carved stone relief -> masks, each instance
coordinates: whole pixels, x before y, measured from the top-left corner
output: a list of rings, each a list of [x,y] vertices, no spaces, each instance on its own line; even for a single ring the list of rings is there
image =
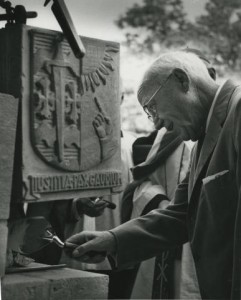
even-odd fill
[[[82,147],[81,140],[81,132],[84,126],[81,121],[83,114],[89,113],[97,136],[100,144],[100,156],[99,163],[113,156],[117,149],[117,145],[116,138],[113,134],[113,128],[110,113],[105,111],[101,103],[104,99],[99,100],[94,94],[97,88],[105,86],[108,78],[114,70],[114,58],[119,49],[107,44],[103,47],[97,47],[97,45],[87,44],[86,50],[88,55],[81,61],[74,59],[69,47],[65,41],[61,41],[58,37],[49,35],[44,36],[35,32],[32,37],[33,49],[33,57],[32,61],[33,69],[33,94],[31,103],[32,129],[31,140],[36,152],[44,161],[53,166],[64,170],[75,171],[87,170],[93,166],[93,161],[88,159],[88,163],[82,164],[84,158],[81,154]],[[93,104],[97,109],[97,113],[94,117],[90,112],[84,111],[81,104],[84,96],[87,91],[93,94],[92,99]]]
[[[119,106],[119,43],[104,41],[85,37],[81,38],[86,50],[86,54],[81,60],[75,57],[68,43],[59,32],[18,25],[6,27],[0,30],[1,41],[0,46],[0,92],[11,94],[20,100],[20,107],[13,180],[14,186],[12,197],[17,201],[45,201],[80,197],[105,195],[121,189],[120,129]]]

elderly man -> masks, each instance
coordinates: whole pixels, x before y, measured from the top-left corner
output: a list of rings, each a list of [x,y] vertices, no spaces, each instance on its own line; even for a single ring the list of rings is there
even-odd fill
[[[118,267],[126,267],[135,262],[147,259],[156,255],[162,251],[182,244],[189,240],[194,258],[201,297],[207,299],[240,299],[241,245],[241,148],[241,88],[230,81],[225,82],[222,86],[218,86],[211,78],[202,60],[193,53],[185,53],[181,51],[161,55],[151,66],[145,74],[138,93],[139,100],[144,109],[154,120],[156,128],[164,126],[169,130],[175,129],[179,130],[183,140],[189,140],[198,141],[193,152],[190,173],[177,189],[174,202],[169,205],[165,210],[154,210],[146,215],[128,222],[108,232],[82,233],[72,237],[66,242],[69,247],[73,244],[78,245],[71,254],[76,258],[94,263],[103,260],[104,253],[110,254],[114,257]]]

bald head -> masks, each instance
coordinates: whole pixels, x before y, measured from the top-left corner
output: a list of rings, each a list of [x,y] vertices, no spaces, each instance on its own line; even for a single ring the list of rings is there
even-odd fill
[[[181,51],[177,51],[173,52],[169,52],[161,55],[153,62],[145,73],[141,82],[138,92],[138,98],[142,106],[146,104],[145,103],[155,91],[175,69],[179,69],[184,71],[187,75],[191,81],[197,85],[210,82],[211,80],[207,67],[203,60],[201,59],[195,54],[191,52]]]
[[[194,52],[179,51],[166,53],[160,56],[155,60],[144,74],[138,93],[138,100],[148,114],[153,120],[156,128],[159,129],[163,126],[170,130],[175,127],[180,130],[184,140],[192,139],[197,140],[203,133],[208,113],[218,87],[208,70],[207,63],[200,59]]]

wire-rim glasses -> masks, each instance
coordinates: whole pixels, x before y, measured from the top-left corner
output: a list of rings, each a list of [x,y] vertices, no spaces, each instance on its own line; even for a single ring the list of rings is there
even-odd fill
[[[158,88],[153,94],[147,102],[143,107],[144,112],[146,113],[149,119],[153,122],[155,117],[157,116],[157,114],[156,103],[150,104],[154,98],[158,93],[161,89],[162,88],[164,87],[171,75],[172,74],[169,74],[166,79]]]

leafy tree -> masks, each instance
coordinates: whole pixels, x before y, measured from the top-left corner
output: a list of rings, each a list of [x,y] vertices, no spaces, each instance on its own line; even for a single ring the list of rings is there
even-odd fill
[[[182,47],[186,45],[190,47],[196,47],[213,57],[217,63],[224,64],[232,69],[241,67],[241,0],[209,0],[206,4],[204,13],[193,22],[188,21],[183,6],[182,0],[143,0],[142,4],[136,4],[127,11],[125,15],[120,16],[116,22],[119,27],[126,30],[126,42],[129,47],[138,51],[147,50],[151,52],[155,51],[155,46],[160,46],[156,49],[174,47]]]
[[[155,45],[169,46],[175,44],[183,44],[185,39],[183,33],[187,26],[186,15],[184,11],[183,5],[181,0],[144,0],[142,4],[136,4],[127,11],[125,15],[120,16],[116,23],[122,29],[127,29],[126,37],[128,46],[136,48],[138,50],[146,50],[153,51]]]
[[[241,51],[241,0],[209,0],[205,8],[207,13],[197,18],[197,30],[198,36],[202,36],[207,44],[211,52],[214,56],[217,62],[224,63],[228,65],[229,67],[234,68],[238,66],[240,67]]]

